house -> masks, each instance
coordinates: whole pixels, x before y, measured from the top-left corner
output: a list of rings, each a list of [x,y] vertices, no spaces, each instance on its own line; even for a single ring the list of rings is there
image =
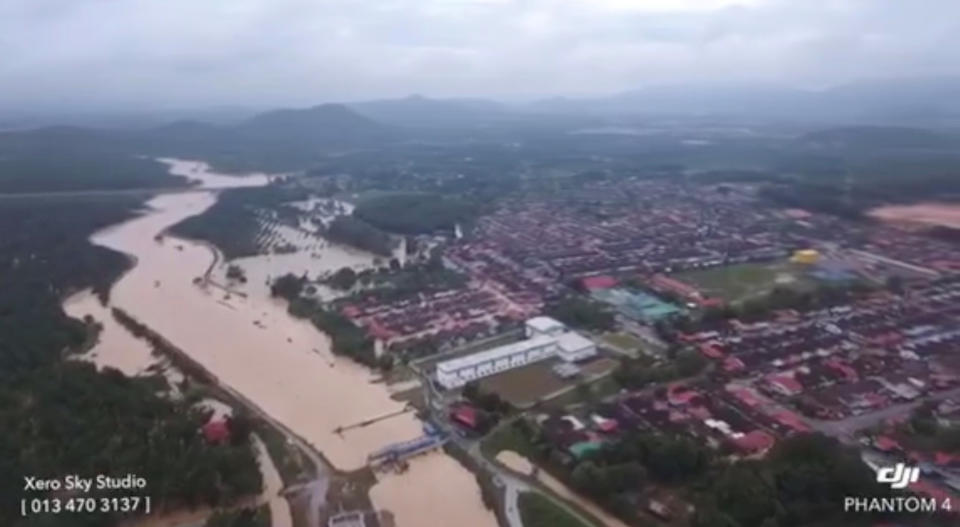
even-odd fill
[[[223,444],[229,441],[230,435],[230,430],[228,421],[225,419],[212,419],[202,427],[202,433],[206,441],[211,444]]]
[[[775,444],[775,438],[771,435],[761,430],[754,430],[750,432],[733,437],[731,441],[736,448],[743,454],[754,454],[766,452]]]
[[[451,410],[450,415],[451,421],[472,431],[478,431],[480,426],[480,416],[478,410],[473,406],[466,404],[461,404],[456,406]]]
[[[614,277],[603,275],[598,276],[592,276],[581,279],[581,285],[585,290],[590,291],[598,289],[607,289],[612,288],[618,285],[618,281]]]
[[[803,386],[794,377],[787,375],[772,375],[767,377],[767,382],[774,391],[788,397],[796,395],[803,391]]]

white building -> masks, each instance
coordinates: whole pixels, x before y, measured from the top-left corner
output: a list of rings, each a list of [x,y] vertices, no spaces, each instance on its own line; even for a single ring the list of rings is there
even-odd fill
[[[539,316],[527,320],[525,324],[525,333],[528,339],[537,335],[558,336],[567,331],[566,326],[560,322],[552,318],[544,316]]]
[[[597,354],[596,344],[589,339],[575,332],[566,332],[557,337],[556,340],[558,346],[557,355],[566,362],[577,362],[591,357]]]
[[[555,355],[558,347],[555,338],[548,336],[540,335],[528,339],[496,348],[442,362],[437,365],[437,380],[443,386],[449,389],[463,386],[470,381],[498,373],[545,359]]]
[[[438,363],[436,374],[438,383],[446,389],[458,388],[471,381],[499,373],[508,370],[557,356],[569,363],[585,359],[597,354],[596,346],[593,342],[577,333],[569,331],[562,323],[548,317],[537,317],[527,321],[525,331],[527,339],[492,349]]]

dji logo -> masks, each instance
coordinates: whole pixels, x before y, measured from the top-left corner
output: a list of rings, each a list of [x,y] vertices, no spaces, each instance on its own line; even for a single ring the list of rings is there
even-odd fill
[[[904,489],[910,484],[918,481],[920,471],[918,467],[907,467],[904,463],[899,463],[892,467],[885,467],[878,469],[877,474],[876,481],[880,483],[889,483],[892,489]]]

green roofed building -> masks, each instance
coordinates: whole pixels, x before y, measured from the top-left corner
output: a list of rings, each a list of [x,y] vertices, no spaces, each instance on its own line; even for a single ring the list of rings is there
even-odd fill
[[[620,313],[628,318],[646,323],[652,323],[676,314],[683,313],[682,309],[653,295],[638,290],[623,288],[596,289],[590,293],[595,299],[611,305]]]
[[[603,442],[599,441],[583,441],[571,445],[568,449],[571,454],[578,459],[580,459],[589,454],[597,452],[601,450],[603,446]]]

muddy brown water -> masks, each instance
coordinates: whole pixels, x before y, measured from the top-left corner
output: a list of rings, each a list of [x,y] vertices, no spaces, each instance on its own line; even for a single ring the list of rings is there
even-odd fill
[[[401,409],[402,404],[391,399],[386,386],[371,382],[375,376],[362,366],[331,354],[329,339],[308,322],[288,316],[285,305],[266,296],[265,288],[251,286],[249,296],[230,295],[212,285],[204,288],[192,283],[207,270],[215,256],[210,246],[168,236],[157,242],[154,237],[187,217],[200,214],[216,202],[215,191],[195,190],[161,195],[148,201],[145,214],[92,235],[91,242],[131,255],[137,264],[112,287],[110,305],[122,308],[184,350],[226,384],[235,389],[314,446],[339,469],[350,470],[364,466],[368,454],[392,442],[412,439],[421,435],[421,423],[409,413],[339,434],[334,429]],[[408,471],[399,475],[385,475],[371,492],[374,506],[392,511],[400,527],[476,527],[497,525],[494,515],[483,507],[474,477],[450,457],[436,453],[412,460]],[[99,365],[114,365],[133,375],[143,370],[152,360],[143,347],[113,323],[106,308],[97,311],[92,300],[75,297],[65,302],[65,310],[74,315],[92,314],[107,327],[92,354]],[[182,173],[212,188],[266,184],[266,175],[244,178],[210,174],[203,163],[168,160],[172,173]],[[324,257],[297,262],[309,265],[318,273],[343,264],[344,258]]]

